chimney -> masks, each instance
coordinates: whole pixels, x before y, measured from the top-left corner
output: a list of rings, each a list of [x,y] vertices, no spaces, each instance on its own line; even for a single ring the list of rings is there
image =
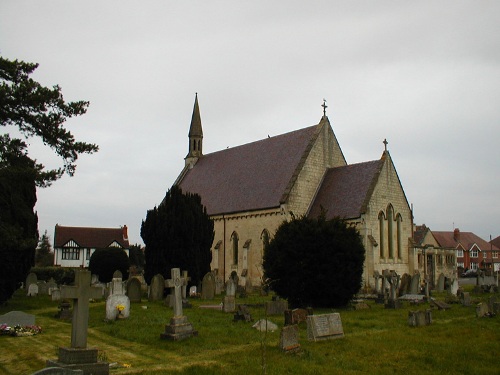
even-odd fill
[[[126,240],[128,240],[128,236],[127,227],[125,224],[122,228],[123,239]]]
[[[453,236],[455,241],[459,242],[460,240],[460,232],[459,228],[455,228],[454,230],[454,234]]]

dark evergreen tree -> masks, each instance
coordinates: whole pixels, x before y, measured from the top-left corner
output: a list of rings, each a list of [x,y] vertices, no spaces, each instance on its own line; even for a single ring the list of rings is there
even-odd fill
[[[126,253],[123,249],[110,247],[111,248],[98,249],[93,253],[89,261],[89,269],[91,273],[99,276],[99,281],[106,283],[112,280],[114,272],[118,270],[122,273],[123,281],[129,278],[129,268],[130,264],[129,259]]]
[[[50,241],[47,231],[45,231],[40,240],[38,246],[36,250],[35,261],[35,265],[39,267],[45,267],[53,265],[54,255]]]
[[[145,251],[145,279],[149,283],[154,275],[159,273],[170,279],[170,268],[178,268],[188,271],[191,278],[191,283],[197,285],[206,273],[210,271],[211,253],[210,249],[214,238],[214,224],[208,215],[199,195],[188,193],[184,194],[180,188],[174,185],[167,193],[162,203],[157,207],[148,211],[146,217],[141,226],[141,235],[146,246]]]
[[[144,250],[139,244],[136,244],[129,247],[129,255],[130,265],[134,268],[134,272],[139,273],[141,273],[144,268],[145,263],[145,259]]]
[[[265,249],[263,263],[265,278],[269,280],[270,286],[279,296],[286,298],[293,307],[336,307],[345,306],[360,289],[365,252],[360,236],[356,229],[347,225],[344,221],[338,218],[327,221],[323,215],[317,219],[313,219],[305,217],[295,218],[288,222],[284,222],[278,229],[274,237]]]
[[[24,280],[34,262],[35,250],[38,240],[37,217],[33,210],[36,200],[36,187],[46,187],[66,173],[72,176],[75,171],[77,157],[82,153],[92,153],[98,150],[97,145],[74,141],[74,136],[62,126],[68,118],[85,114],[89,102],[81,101],[65,103],[59,85],[48,89],[29,77],[39,65],[16,60],[11,61],[0,56],[0,126],[16,128],[24,138],[38,137],[62,159],[63,165],[58,169],[45,170],[43,165],[36,162],[28,156],[27,143],[23,140],[11,137],[8,133],[0,135],[0,256],[2,260],[2,272],[0,272],[0,303],[10,298],[19,282]]]
[[[30,269],[34,264],[35,251],[38,240],[38,232],[37,227],[38,219],[34,209],[36,202],[36,194],[34,162],[24,154],[22,146],[18,144],[18,149],[5,154],[0,147],[0,256],[2,260],[2,270],[0,274],[0,303],[3,303],[9,299],[17,288],[25,279]]]

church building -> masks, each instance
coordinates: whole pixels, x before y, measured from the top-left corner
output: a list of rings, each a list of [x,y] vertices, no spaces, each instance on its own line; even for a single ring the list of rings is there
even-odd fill
[[[325,210],[327,219],[338,216],[355,225],[361,235],[366,251],[363,279],[365,288],[369,289],[374,286],[373,271],[394,270],[399,274],[414,272],[416,262],[412,244],[413,216],[401,183],[385,142],[385,149],[379,159],[356,164],[347,163],[326,113],[326,105],[323,103],[323,115],[317,124],[277,136],[203,155],[203,133],[198,99],[196,95],[189,133],[189,151],[185,159],[185,166],[175,182],[183,191],[200,194],[203,205],[214,222],[215,237],[212,247],[212,270],[223,280],[227,280],[233,271],[237,273],[241,285],[260,285],[263,277],[262,260],[264,247],[284,220],[303,215],[315,217]]]

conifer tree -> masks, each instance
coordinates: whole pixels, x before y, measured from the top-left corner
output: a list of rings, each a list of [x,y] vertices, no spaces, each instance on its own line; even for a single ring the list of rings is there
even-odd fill
[[[268,279],[270,288],[283,298],[287,298],[290,304],[295,307],[336,307],[345,306],[359,290],[361,285],[365,250],[359,234],[355,228],[348,226],[343,220],[336,218],[327,221],[323,215],[316,219],[304,217],[294,218],[288,222],[284,222],[278,229],[274,237],[265,248],[263,263],[265,278]]]
[[[197,285],[202,279],[205,273],[210,272],[211,253],[210,249],[214,238],[214,224],[208,215],[199,195],[188,193],[184,194],[178,186],[174,185],[168,192],[160,205],[148,211],[146,217],[141,226],[141,236],[146,246],[145,253],[145,279],[149,284],[154,274],[161,274],[165,277],[170,277],[170,268],[178,268],[188,271],[192,284]]]
[[[40,267],[51,266],[53,265],[54,255],[52,251],[52,247],[50,243],[50,239],[46,230],[40,240],[38,246],[36,250],[35,261],[35,265]]]

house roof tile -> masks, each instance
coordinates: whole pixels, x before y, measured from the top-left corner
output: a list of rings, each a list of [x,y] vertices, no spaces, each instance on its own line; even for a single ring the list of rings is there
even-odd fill
[[[104,248],[108,247],[115,241],[124,248],[129,248],[129,243],[127,231],[127,227],[113,228],[76,227],[56,225],[55,229],[54,244],[54,248],[60,248],[70,241],[75,241],[81,248]]]
[[[499,250],[499,248],[493,245],[471,232],[459,232],[459,239],[455,238],[455,231],[432,231],[434,237],[441,247],[458,248],[460,244],[465,250],[469,250],[476,244],[479,250]]]

